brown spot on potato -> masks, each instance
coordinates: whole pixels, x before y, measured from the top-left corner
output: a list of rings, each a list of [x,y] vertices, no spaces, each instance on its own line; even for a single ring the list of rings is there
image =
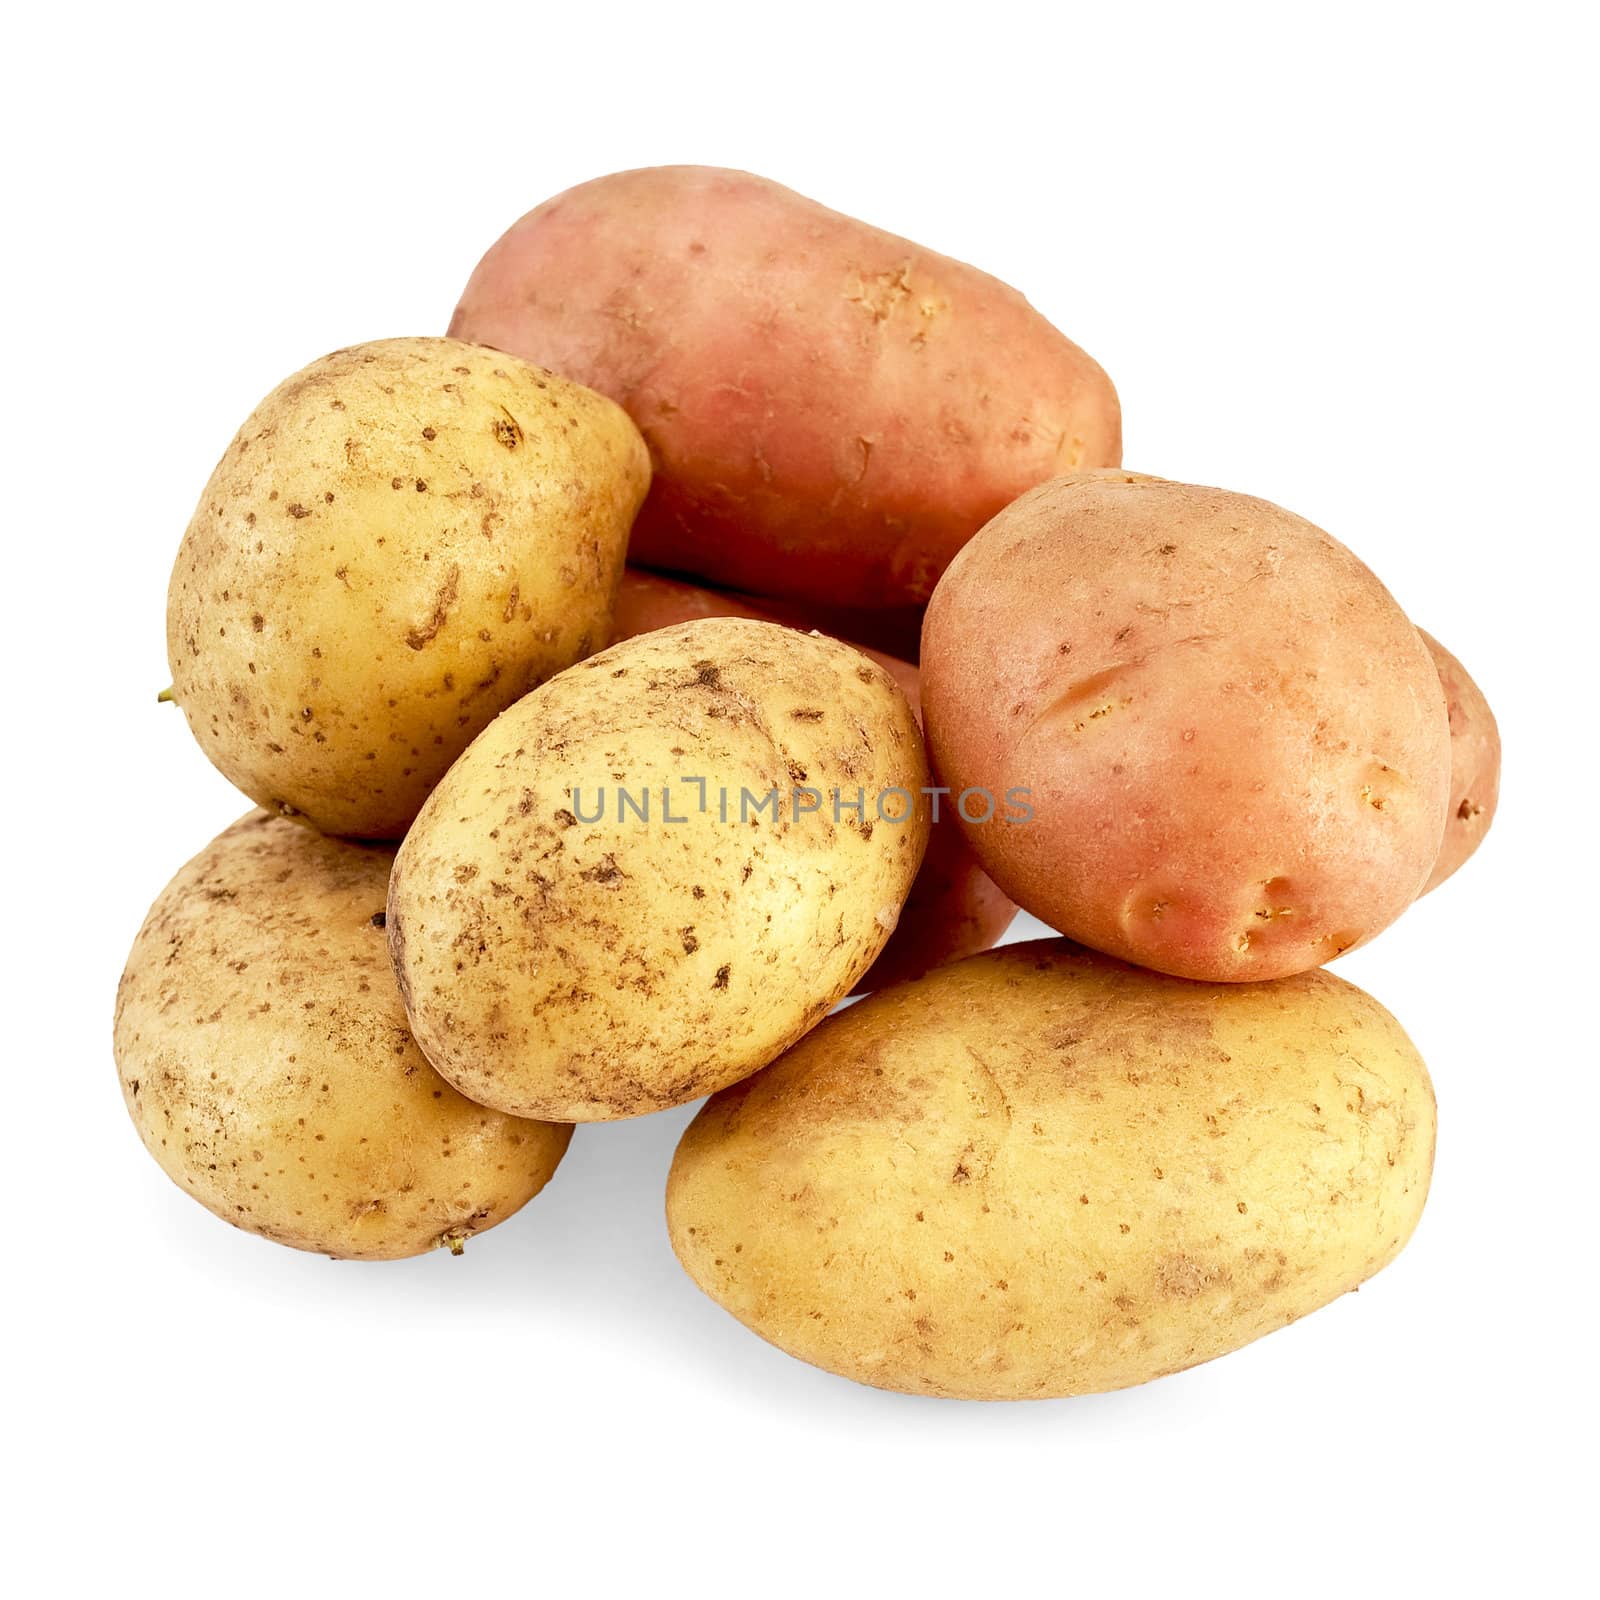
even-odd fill
[[[421,651],[436,637],[445,625],[451,609],[457,601],[460,577],[460,567],[452,566],[435,599],[433,610],[427,622],[407,631],[404,642],[412,651]]]
[[[492,420],[492,429],[496,441],[505,448],[514,451],[524,442],[523,430],[512,413],[502,404],[499,408],[500,415]]]

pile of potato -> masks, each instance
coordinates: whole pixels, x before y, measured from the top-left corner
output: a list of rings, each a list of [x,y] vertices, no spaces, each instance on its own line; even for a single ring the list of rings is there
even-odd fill
[[[1415,627],[1366,565],[1318,527],[1266,501],[1121,470],[1120,402],[1102,368],[997,280],[740,172],[672,167],[613,175],[560,195],[518,221],[474,271],[446,336],[394,339],[333,353],[283,382],[245,422],[208,482],[179,550],[167,603],[171,691],[208,758],[259,807],[214,839],[161,893],[137,937],[117,996],[115,1050],[128,1109],[163,1170],[221,1218],[292,1247],[369,1260],[451,1249],[516,1212],[550,1180],[575,1125],[708,1100],[679,1144],[665,1199],[672,1244],[694,1281],[754,1331],[805,1361],[877,1386],[948,1397],[1050,1397],[1132,1385],[1222,1354],[1355,1288],[1404,1246],[1427,1196],[1436,1126],[1428,1071],[1393,1017],[1322,964],[1373,937],[1467,859],[1494,815],[1500,754],[1493,714],[1459,662]],[[1020,905],[1067,936],[992,950]]]

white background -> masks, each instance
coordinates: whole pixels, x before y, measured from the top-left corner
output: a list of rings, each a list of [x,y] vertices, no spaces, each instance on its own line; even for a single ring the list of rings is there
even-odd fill
[[[1229,1594],[1575,1592],[1594,1490],[1595,712],[1596,377],[1593,54],[1576,6],[939,7],[464,6],[59,7],[6,27],[3,474],[7,906],[3,934],[9,1360],[5,1436],[18,1468],[5,1554],[35,1594],[160,1580],[172,1594],[627,1592]],[[1333,531],[1375,566],[1414,617],[1464,658],[1497,706],[1507,748],[1503,812],[1481,857],[1341,970],[1393,1008],[1433,1066],[1442,1113],[1429,1212],[1403,1258],[1358,1294],[1222,1362],[1129,1393],[1017,1406],[924,1402],[858,1388],[777,1354],[700,1296],[671,1259],[660,1210],[664,1173],[687,1111],[582,1131],[548,1194],[457,1259],[351,1266],[281,1250],[214,1221],[159,1174],[125,1120],[109,1054],[113,986],[145,907],[177,867],[245,808],[154,694],[165,681],[162,604],[171,557],[208,471],[249,408],[285,374],[326,350],[375,336],[442,331],[475,258],[523,209],[589,175],[672,160],[743,166],[1006,277],[1107,366],[1123,394],[1129,465],[1276,498]]]

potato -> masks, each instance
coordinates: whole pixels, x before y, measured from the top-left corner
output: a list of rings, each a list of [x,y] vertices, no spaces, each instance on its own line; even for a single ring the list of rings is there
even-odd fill
[[[1016,916],[1017,907],[984,871],[953,818],[947,797],[930,829],[927,851],[902,910],[897,928],[875,962],[851,989],[853,994],[863,994],[919,976],[939,966],[987,950],[1003,936]]]
[[[889,657],[913,667],[919,660],[921,627],[926,608],[922,605],[872,609],[825,605],[814,601],[791,601],[771,596],[746,594],[741,591],[712,591],[726,594],[759,610],[765,617],[808,630],[818,631],[848,642],[867,653]]]
[[[775,617],[760,607],[759,600],[674,579],[630,565],[625,568],[614,603],[610,641],[614,643],[685,622],[716,617],[733,617],[772,623]]]
[[[884,664],[894,661],[897,681],[902,681],[901,669],[914,667],[919,651],[923,607],[867,611],[810,603],[797,603],[735,591],[708,587],[630,565],[625,571],[615,602],[611,639],[616,640],[704,616],[742,616],[753,620],[776,621],[807,631],[817,631],[849,643]]]
[[[937,965],[991,948],[1015,917],[1016,907],[985,874],[965,840],[953,813],[946,804],[932,822],[926,854],[892,935],[871,968],[855,983],[852,993],[865,993],[891,982],[917,976]],[[619,588],[614,616],[613,639],[627,638],[698,617],[740,616],[755,620],[770,620],[758,609],[727,593],[678,582],[629,566]],[[895,679],[914,711],[920,717],[918,670],[905,661],[860,647]]]
[[[1019,905],[1077,941],[1159,971],[1211,981],[1263,980],[1312,968],[1373,937],[1418,896],[1440,849],[1449,784],[1449,731],[1436,673],[1418,634],[1372,572],[1330,536],[1286,510],[1242,495],[1122,473],[1065,476],[1018,499],[961,552],[931,601],[924,624],[923,703],[932,761],[952,788],[1030,795],[1006,820],[966,826],[967,839],[990,875]],[[982,798],[968,802],[968,815],[984,816]]]
[[[284,382],[248,419],[213,474],[181,545],[170,583],[167,627],[173,691],[206,755],[240,789],[271,811],[302,814],[323,831],[372,838],[399,837],[447,766],[503,707],[603,643],[631,520],[648,486],[648,455],[634,427],[611,401],[516,360],[447,339],[394,339],[333,353]]]
[[[1394,1018],[1361,991],[1321,971],[1261,985],[1199,985],[1131,968],[1057,940],[1007,947],[883,991],[824,1023],[764,1072],[710,1099],[684,1135],[671,1169],[666,1205],[672,1245],[695,1283],[751,1329],[793,1356],[861,1382],[920,1395],[1007,1399],[1072,1395],[1131,1386],[1225,1354],[1353,1289],[1392,1259],[1416,1227],[1431,1177],[1436,1113],[1426,1068]]]
[[[449,331],[551,366],[623,403],[649,441],[656,477],[630,546],[634,561],[761,594],[860,608],[921,604],[959,546],[1019,492],[1059,472],[1120,461],[1120,410],[1108,376],[1012,289],[980,271],[840,214],[749,173],[682,165],[613,174],[562,193],[521,218],[476,267]]]
[[[303,826],[256,811],[231,826],[180,871],[157,900],[137,937],[118,991],[114,1049],[126,1102],[144,1143],[169,1177],[226,1222],[293,1247],[351,1259],[393,1259],[444,1246],[459,1254],[464,1240],[510,1216],[544,1187],[568,1146],[572,1129],[508,1117],[463,1099],[433,1072],[412,1038],[387,958],[383,908],[393,851],[318,836]]]
[[[388,901],[389,944],[416,1037],[438,1071],[470,1098],[515,1114],[582,1122],[629,1116],[684,1103],[760,1068],[823,1016],[871,964],[893,929],[925,848],[929,820],[922,741],[910,706],[884,670],[841,643],[772,624],[719,617],[630,638],[551,680],[483,732],[426,803],[399,853]]]
[[[1418,630],[1434,661],[1446,697],[1451,743],[1450,793],[1444,839],[1423,893],[1430,891],[1451,875],[1478,849],[1493,820],[1498,803],[1501,757],[1497,722],[1484,694],[1456,657],[1424,630]]]

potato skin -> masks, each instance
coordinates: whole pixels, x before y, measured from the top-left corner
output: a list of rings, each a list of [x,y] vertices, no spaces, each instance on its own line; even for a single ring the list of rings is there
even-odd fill
[[[666,1211],[673,1248],[697,1285],[763,1338],[801,1359],[860,1382],[916,1394],[993,1399],[1066,1396],[1136,1385],[1229,1352],[1351,1290],[1394,1258],[1415,1227],[1428,1190],[1434,1149],[1435,1105],[1426,1069],[1393,1017],[1361,991],[1322,971],[1261,985],[1200,985],[1152,974],[1052,939],[989,952],[880,993],[826,1021],[764,1072],[712,1098],[685,1132],[670,1172]]]
[[[945,803],[930,828],[927,851],[902,910],[897,928],[874,963],[852,989],[852,994],[861,995],[920,976],[934,968],[992,948],[1011,925],[1019,909],[984,871]]]
[[[1436,673],[1416,631],[1371,571],[1335,539],[1283,509],[1242,495],[1119,472],[1063,477],[1018,499],[960,554],[933,598],[924,623],[923,706],[933,763],[953,787],[1030,788],[1035,815],[1027,824],[967,827],[967,838],[992,878],[1019,904],[1071,938],[1144,966],[1209,982],[1266,979],[1309,969],[1374,936],[1418,896],[1440,848],[1449,783],[1449,733]]]
[[[928,821],[922,739],[910,706],[883,669],[841,643],[764,622],[714,617],[627,639],[552,680],[491,724],[431,796],[400,849],[387,903],[390,949],[416,1037],[437,1069],[470,1098],[515,1114],[578,1122],[631,1116],[683,1103],[758,1070],[827,1012],[874,960],[893,928],[925,849]],[[866,792],[866,817],[822,807],[795,818],[789,798],[795,785]],[[893,785],[915,804],[900,823],[878,818],[872,798]],[[743,788],[758,798],[781,791],[781,816],[740,806]],[[649,821],[621,809],[618,791],[651,796]],[[663,820],[662,790],[669,792],[674,821]]]
[[[1479,847],[1492,823],[1498,805],[1501,759],[1498,725],[1486,697],[1460,661],[1426,631],[1418,629],[1436,667],[1446,696],[1451,743],[1450,793],[1444,837],[1432,871],[1423,892],[1428,893],[1453,874]]]
[[[520,361],[443,338],[385,340],[324,356],[274,390],[246,422],[215,469],[182,542],[169,587],[167,634],[174,693],[205,753],[232,782],[266,809],[300,813],[325,832],[371,838],[398,838],[444,770],[499,710],[603,642],[632,518],[648,487],[648,453],[632,424],[611,401]]]
[[[906,606],[873,610],[823,605],[814,601],[794,602],[772,597],[731,592],[737,598],[756,607],[772,619],[807,629],[814,629],[852,644],[866,652],[878,654],[915,666],[920,658],[920,635],[925,606]]]
[[[870,968],[855,984],[851,993],[864,994],[887,984],[918,976],[936,966],[992,947],[1010,924],[1018,909],[988,877],[969,848],[947,804],[932,823],[926,853],[892,936]],[[614,613],[613,640],[624,639],[698,617],[738,616],[753,620],[774,620],[743,600],[726,593],[668,579],[630,566],[624,573]],[[915,666],[863,646],[857,646],[895,679],[920,721],[919,675]],[[790,625],[805,626],[797,617]]]
[[[612,174],[551,198],[512,226],[476,267],[449,331],[548,365],[620,401],[649,440],[656,477],[630,546],[635,562],[758,593],[862,608],[923,603],[958,547],[1016,494],[1058,472],[1120,461],[1120,409],[1108,376],[1010,287],[980,271],[860,222],[747,172],[673,165]]]
[[[350,1259],[395,1259],[450,1246],[502,1221],[540,1191],[565,1153],[572,1129],[511,1118],[466,1101],[434,1073],[409,1033],[380,926],[393,850],[321,837],[294,823],[255,810],[229,828],[182,869],[155,902],[134,944],[118,993],[113,1043],[125,1100],[144,1144],[173,1181],[233,1225],[292,1247]]]
[[[688,621],[717,617],[734,617],[755,621],[772,622],[778,619],[761,607],[758,600],[672,578],[629,564],[625,569],[615,597],[609,641],[613,643]]]

